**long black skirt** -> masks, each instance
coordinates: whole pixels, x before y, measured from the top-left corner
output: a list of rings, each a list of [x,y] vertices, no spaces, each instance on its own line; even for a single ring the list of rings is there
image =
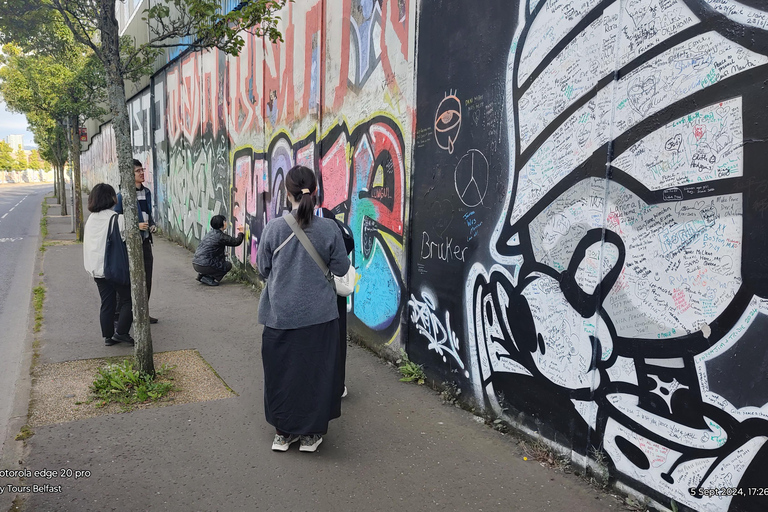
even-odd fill
[[[338,319],[329,322],[292,330],[281,330],[264,327],[262,342],[262,355],[265,382],[264,399],[266,420],[280,433],[298,435],[326,434],[330,420],[341,416],[341,397],[344,382],[340,380],[339,328]]]
[[[339,368],[337,374],[338,382],[337,384],[343,393],[345,382],[345,370],[347,350],[347,297],[337,296],[337,306],[339,314],[339,351],[338,355],[339,359]]]

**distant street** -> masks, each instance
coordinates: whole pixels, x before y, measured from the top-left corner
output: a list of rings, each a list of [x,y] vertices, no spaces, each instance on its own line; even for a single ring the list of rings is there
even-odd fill
[[[16,383],[21,370],[20,366],[28,324],[35,257],[35,253],[40,244],[40,228],[41,206],[44,195],[52,191],[52,184],[32,184],[28,185],[0,185],[0,453],[8,433],[8,422],[11,415]]]

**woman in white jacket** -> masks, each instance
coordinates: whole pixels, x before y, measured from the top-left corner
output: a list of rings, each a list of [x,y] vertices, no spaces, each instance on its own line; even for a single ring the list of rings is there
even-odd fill
[[[124,240],[124,217],[112,210],[118,200],[114,188],[107,184],[101,183],[94,186],[88,198],[88,209],[91,213],[88,218],[84,228],[83,251],[85,270],[94,278],[101,297],[100,324],[106,347],[122,342],[134,345],[134,340],[128,335],[133,319],[130,286],[116,284],[105,279],[104,268],[104,260],[110,221],[114,215],[118,215],[117,223]],[[115,333],[114,315],[116,308],[116,300],[119,316]]]

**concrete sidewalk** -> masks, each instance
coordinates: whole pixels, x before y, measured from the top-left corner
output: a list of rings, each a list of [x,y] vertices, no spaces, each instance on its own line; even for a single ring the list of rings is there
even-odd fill
[[[196,282],[189,251],[158,237],[155,244],[155,270],[150,312],[160,320],[152,329],[155,352],[196,348],[238,396],[223,400],[165,407],[37,428],[17,469],[90,470],[90,479],[28,479],[24,485],[62,485],[61,493],[27,494],[27,510],[36,511],[176,511],[388,511],[588,511],[625,510],[619,501],[590,487],[582,479],[525,460],[515,440],[483,425],[470,413],[442,403],[437,393],[425,387],[399,382],[396,370],[364,349],[350,345],[346,370],[349,397],[344,400],[342,417],[332,422],[322,447],[313,455],[293,450],[280,454],[270,451],[274,430],[264,421],[260,329],[257,320],[258,295],[248,286],[230,283],[212,289]],[[98,326],[99,296],[95,285],[82,268],[82,245],[49,246],[43,255],[44,283],[48,290],[38,364],[132,353],[132,348],[124,344],[105,348]],[[0,478],[2,487],[11,482]]]

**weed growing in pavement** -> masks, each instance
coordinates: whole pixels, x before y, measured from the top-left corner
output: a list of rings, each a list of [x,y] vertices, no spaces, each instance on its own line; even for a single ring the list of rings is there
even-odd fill
[[[246,285],[260,294],[266,283],[259,278],[255,279],[250,278],[247,272],[241,267],[233,267],[231,271],[225,275],[221,282],[229,282]]]
[[[47,217],[43,216],[40,221],[41,235],[44,240],[48,235],[47,218]]]
[[[111,364],[98,370],[98,374],[91,387],[93,398],[99,402],[97,407],[103,407],[111,403],[117,403],[125,405],[130,405],[150,401],[159,401],[172,391],[176,390],[171,378],[167,374],[173,367],[163,366],[156,371],[156,377],[142,373],[134,368],[134,363],[132,359],[127,359],[121,363]]]
[[[35,315],[35,322],[33,332],[38,333],[42,327],[43,317],[43,304],[45,299],[46,291],[45,287],[43,285],[39,285],[33,289],[33,300]]]
[[[521,441],[521,448],[528,458],[536,460],[543,464],[559,469],[564,470],[569,468],[571,462],[569,458],[559,454],[546,444],[540,441],[535,441],[531,442]]]
[[[229,281],[248,285],[252,284],[248,278],[246,271],[241,267],[236,267],[232,266],[234,267],[227,273],[223,279],[223,281]]]
[[[441,400],[442,398],[444,404],[448,404],[453,405],[458,407],[458,401],[462,391],[459,387],[456,382],[446,382],[448,381],[442,383],[443,390],[440,393]]]
[[[34,431],[27,425],[23,425],[25,426],[21,427],[20,432],[15,436],[15,440],[18,441],[24,441],[28,439],[34,435]]]
[[[41,235],[44,239],[48,234],[47,219],[47,214],[49,206],[46,200],[42,204],[42,216],[40,222],[41,231]]]
[[[601,466],[607,466],[608,462],[608,459],[603,450],[601,444],[600,448],[594,448],[594,447],[590,449],[590,454],[591,458],[595,461],[595,463]]]
[[[641,501],[632,497],[627,497],[624,503],[628,510],[632,512],[645,512],[650,511],[650,500],[647,496]]]
[[[423,370],[423,366],[415,363],[410,360],[406,352],[401,348],[401,358],[396,363],[400,365],[399,370],[403,376],[399,381],[406,382],[415,382],[420,385],[424,384],[426,380],[426,376]]]

